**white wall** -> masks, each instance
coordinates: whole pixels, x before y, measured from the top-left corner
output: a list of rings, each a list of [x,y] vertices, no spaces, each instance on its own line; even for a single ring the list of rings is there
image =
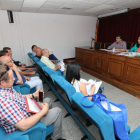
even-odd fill
[[[26,53],[31,51],[31,46],[33,45],[37,45],[37,46],[42,48],[46,48],[53,52],[57,58],[61,60],[65,58],[75,57],[75,48],[73,47],[80,46],[90,46],[91,37],[95,37],[95,33],[96,23],[97,18],[95,17],[80,16],[68,15],[58,15],[48,14],[30,13],[26,13],[14,12],[14,23],[9,23],[8,20],[7,12],[5,11],[0,11],[0,41],[4,42],[0,44],[0,48],[4,46],[7,46],[12,47],[14,53],[13,55],[14,59],[17,59],[28,64],[29,64],[29,60]]]

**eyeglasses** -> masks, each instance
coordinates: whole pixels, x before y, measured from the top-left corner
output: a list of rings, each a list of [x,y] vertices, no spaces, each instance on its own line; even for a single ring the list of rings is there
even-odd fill
[[[14,61],[12,60],[11,60],[8,62],[5,63],[12,63]]]
[[[6,68],[5,66],[5,71],[2,73],[0,78],[1,78],[5,75],[3,74],[7,74],[5,73],[11,69],[6,65],[5,64]]]

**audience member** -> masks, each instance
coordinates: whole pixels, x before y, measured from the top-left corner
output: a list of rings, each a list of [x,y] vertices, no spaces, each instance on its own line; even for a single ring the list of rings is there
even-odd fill
[[[38,76],[30,77],[24,76],[20,74],[19,73],[16,66],[13,62],[11,58],[8,56],[4,56],[0,57],[0,62],[5,65],[5,64],[9,66],[13,71],[13,74],[15,78],[14,82],[15,86],[16,84],[20,84],[27,83],[29,86],[30,84],[30,87],[31,89],[35,87],[36,89],[36,90],[40,88],[41,88],[42,91],[43,89],[43,87],[42,82]]]
[[[42,53],[41,61],[49,67],[55,71],[58,69],[61,69],[61,66],[56,64],[56,65],[51,62],[53,61],[49,60],[49,54],[50,56],[48,49],[42,49],[41,55]]]
[[[31,49],[32,49],[32,53],[35,57],[36,56],[36,52],[37,46],[35,45],[33,45]]]
[[[27,111],[27,106],[25,96],[29,98],[31,98],[38,97],[41,90],[39,89],[34,93],[33,94],[23,95],[20,93],[15,91],[12,87],[15,79],[12,71],[7,65],[0,65],[0,110],[0,125],[8,134],[13,132],[17,130],[25,131],[33,126],[40,121],[41,122],[42,122],[47,126],[51,124],[53,124],[54,128],[54,132],[52,133],[51,138],[52,140],[64,140],[62,139],[61,139],[62,133],[62,116],[61,109],[57,107],[51,109],[51,101],[49,98],[45,98],[44,101],[44,103],[38,103],[42,106],[42,110],[39,112],[35,114],[28,112]]]

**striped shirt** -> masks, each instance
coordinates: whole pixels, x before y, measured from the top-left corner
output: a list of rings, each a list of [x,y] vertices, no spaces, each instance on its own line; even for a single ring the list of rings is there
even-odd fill
[[[54,64],[50,61],[48,57],[44,56],[41,57],[41,62],[42,62],[48,66],[49,68],[54,69],[55,68],[55,64]]]
[[[116,48],[114,49],[122,49],[126,50],[127,49],[126,45],[127,46],[125,41],[121,41],[120,43],[115,42],[108,47],[111,49],[114,47]]]

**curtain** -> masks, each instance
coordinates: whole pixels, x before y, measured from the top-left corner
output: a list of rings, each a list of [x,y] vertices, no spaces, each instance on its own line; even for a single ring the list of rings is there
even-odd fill
[[[105,18],[99,19],[99,24],[100,22],[98,29],[98,42],[102,42],[102,49],[104,43],[111,43],[115,42],[116,36],[117,35],[121,34],[123,38],[124,41],[129,42],[134,42],[134,45],[137,41],[138,37],[140,34],[140,13],[130,13],[132,14],[124,13],[126,14],[122,14]]]

